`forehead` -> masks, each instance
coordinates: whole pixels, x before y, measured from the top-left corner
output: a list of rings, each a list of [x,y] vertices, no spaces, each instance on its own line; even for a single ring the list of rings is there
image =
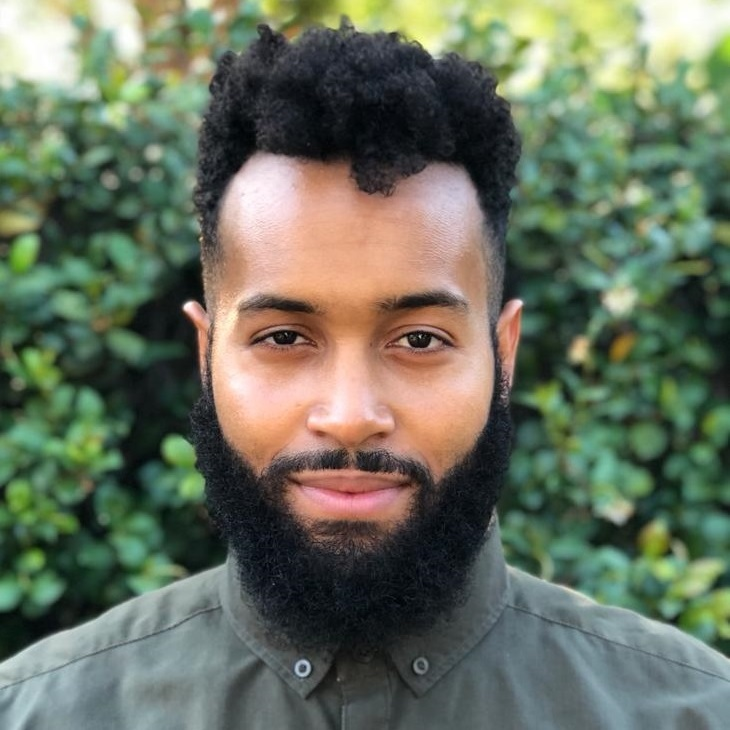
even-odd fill
[[[222,257],[220,279],[236,288],[254,283],[264,286],[282,276],[291,279],[298,271],[303,279],[317,280],[317,284],[355,282],[365,279],[398,285],[396,280],[411,277],[415,286],[439,285],[435,280],[459,273],[485,281],[483,216],[472,181],[461,167],[439,163],[430,164],[420,173],[399,181],[393,195],[367,194],[358,189],[351,177],[348,161],[324,163],[259,152],[247,161],[232,180],[223,199],[219,219],[219,239]]]

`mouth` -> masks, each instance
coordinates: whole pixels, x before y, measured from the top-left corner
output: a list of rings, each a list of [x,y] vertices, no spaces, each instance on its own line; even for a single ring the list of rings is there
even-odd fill
[[[404,504],[408,501],[413,490],[413,486],[409,480],[401,475],[393,474],[376,474],[354,470],[336,470],[338,471],[301,472],[290,478],[291,498],[296,511],[307,517],[318,519],[353,519],[381,521],[400,517]]]

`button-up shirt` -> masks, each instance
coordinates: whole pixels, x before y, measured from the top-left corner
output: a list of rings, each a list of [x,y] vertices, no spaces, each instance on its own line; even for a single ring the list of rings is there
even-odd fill
[[[44,640],[0,666],[0,729],[5,730],[277,730],[287,727],[359,730],[402,729],[589,730],[728,730],[730,726],[730,661],[674,629],[620,609],[601,606],[570,590],[545,582],[506,566],[496,528],[476,562],[471,589],[466,602],[424,635],[404,639],[387,651],[359,656],[325,652],[301,652],[271,642],[256,612],[242,596],[233,562],[123,604],[90,623]]]

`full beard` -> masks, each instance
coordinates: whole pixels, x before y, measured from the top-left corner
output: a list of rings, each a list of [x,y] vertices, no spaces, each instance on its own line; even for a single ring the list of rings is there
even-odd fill
[[[191,412],[191,435],[197,457],[197,467],[205,478],[207,507],[213,522],[227,542],[237,566],[240,584],[273,638],[298,648],[369,652],[383,648],[402,637],[422,633],[463,602],[469,587],[472,566],[485,540],[503,484],[511,451],[512,425],[509,410],[509,389],[497,361],[494,393],[487,422],[471,450],[436,483],[425,464],[382,450],[351,453],[345,450],[322,451],[278,457],[258,477],[245,459],[227,443],[218,421],[210,379],[205,380],[202,394]],[[342,520],[305,524],[290,511],[285,496],[287,477],[298,470],[354,468],[365,471],[403,474],[417,486],[408,518],[386,531],[369,522]]]

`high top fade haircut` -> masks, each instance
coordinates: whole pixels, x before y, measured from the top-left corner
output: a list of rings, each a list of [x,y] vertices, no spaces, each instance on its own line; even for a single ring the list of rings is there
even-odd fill
[[[319,161],[349,160],[354,183],[365,193],[392,195],[399,180],[420,172],[432,161],[462,165],[474,184],[485,219],[485,239],[491,317],[495,318],[502,300],[507,222],[520,145],[507,102],[496,93],[497,80],[486,68],[452,53],[436,60],[417,43],[406,41],[399,33],[361,33],[344,21],[339,29],[310,28],[293,42],[264,24],[258,27],[259,38],[240,54],[228,51],[221,57],[210,85],[211,100],[200,130],[197,181],[194,199],[200,222],[204,279],[209,308],[216,266],[221,254],[216,228],[221,201],[229,181],[255,152],[260,151]]]

